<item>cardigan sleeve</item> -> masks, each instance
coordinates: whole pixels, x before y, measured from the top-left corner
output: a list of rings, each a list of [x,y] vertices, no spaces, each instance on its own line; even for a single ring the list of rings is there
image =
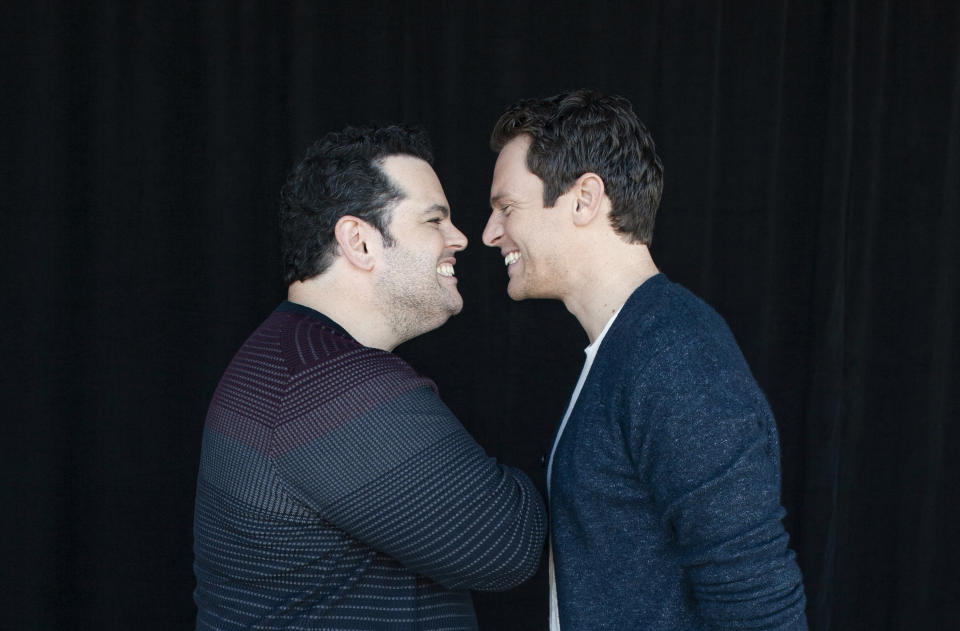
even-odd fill
[[[644,373],[659,385],[644,384],[643,391],[656,393],[644,403],[642,415],[645,425],[640,450],[664,527],[673,534],[702,617],[717,629],[806,629],[802,578],[781,521],[785,513],[780,503],[779,445],[771,410],[748,370],[738,362],[725,362],[707,349],[677,346],[655,358]]]
[[[417,377],[407,366],[372,375],[336,399],[313,406],[278,429],[274,461],[280,476],[293,494],[322,517],[356,539],[393,558],[411,570],[452,589],[505,590],[529,578],[539,566],[547,525],[542,497],[524,473],[496,462],[475,442],[435,392],[430,381]]]

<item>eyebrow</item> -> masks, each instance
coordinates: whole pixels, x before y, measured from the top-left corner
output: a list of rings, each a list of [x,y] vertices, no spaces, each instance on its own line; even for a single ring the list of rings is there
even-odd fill
[[[440,212],[444,218],[448,217],[450,213],[449,208],[440,204],[433,204],[422,212],[423,216],[429,214],[433,212]]]

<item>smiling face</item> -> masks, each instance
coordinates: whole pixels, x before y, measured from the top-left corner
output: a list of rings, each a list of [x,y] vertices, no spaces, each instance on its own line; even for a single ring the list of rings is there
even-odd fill
[[[384,311],[392,328],[401,342],[441,326],[450,316],[460,312],[464,303],[457,289],[457,280],[454,274],[455,253],[466,248],[467,239],[451,222],[448,202],[434,170],[425,161],[409,156],[388,156],[383,162],[383,170],[396,187],[403,192],[404,198],[392,209],[388,232],[393,239],[393,246],[383,247],[376,285],[379,305]]]
[[[508,294],[514,301],[529,298],[548,298],[563,299],[570,255],[564,256],[567,240],[564,231],[567,206],[573,203],[570,193],[559,196],[553,207],[545,208],[543,204],[543,181],[527,169],[526,158],[530,142],[529,136],[521,135],[508,142],[501,151],[496,162],[491,188],[491,214],[483,233],[483,241],[487,246],[499,248],[509,275]]]

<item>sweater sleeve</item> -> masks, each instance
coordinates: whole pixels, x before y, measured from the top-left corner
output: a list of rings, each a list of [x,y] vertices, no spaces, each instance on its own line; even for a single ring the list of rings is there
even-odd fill
[[[644,391],[658,393],[643,406],[642,418],[649,420],[639,447],[664,526],[673,534],[702,617],[717,629],[806,629],[802,578],[781,521],[785,513],[780,503],[779,447],[772,413],[752,376],[735,362],[733,367],[703,349],[676,347],[652,361],[646,375],[656,374],[657,387],[642,383]]]
[[[418,377],[403,362],[401,366],[371,375],[336,397],[323,396],[310,403],[311,389],[300,383],[297,404],[289,411],[291,418],[276,430],[274,465],[292,493],[322,517],[355,538],[402,563],[407,568],[452,589],[505,590],[523,582],[535,572],[541,559],[546,525],[543,500],[527,476],[488,457],[439,398],[429,381]],[[360,374],[364,370],[348,361],[336,367],[336,374]]]

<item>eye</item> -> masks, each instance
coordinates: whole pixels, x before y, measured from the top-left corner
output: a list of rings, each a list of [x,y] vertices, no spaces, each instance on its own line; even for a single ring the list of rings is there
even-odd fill
[[[512,204],[507,204],[499,209],[499,211],[505,215],[509,213],[512,208]]]
[[[442,218],[438,217],[436,217],[428,220],[429,223],[433,223],[438,225],[442,222]]]

